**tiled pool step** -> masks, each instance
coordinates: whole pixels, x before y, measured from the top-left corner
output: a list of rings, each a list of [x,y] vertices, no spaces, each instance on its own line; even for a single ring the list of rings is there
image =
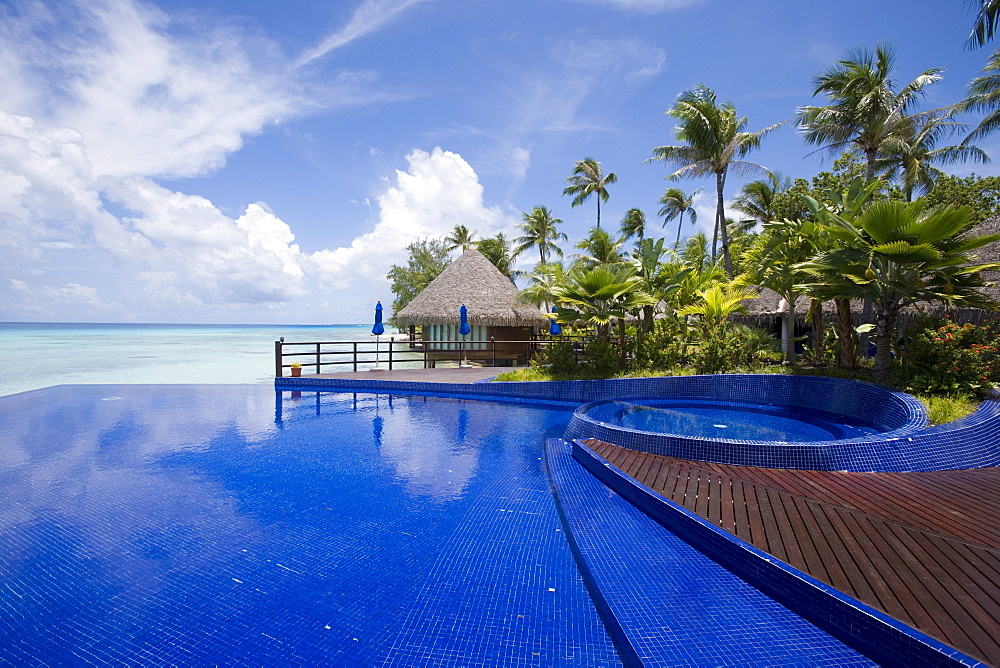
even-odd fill
[[[869,666],[875,663],[765,595],[654,522],[623,497],[608,488],[572,459],[570,444],[560,439],[546,440],[548,467],[564,520],[572,532],[578,558],[629,642],[622,658],[648,666],[673,665],[788,665]]]

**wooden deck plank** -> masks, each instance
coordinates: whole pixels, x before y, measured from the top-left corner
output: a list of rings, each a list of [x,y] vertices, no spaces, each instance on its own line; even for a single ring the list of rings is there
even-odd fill
[[[906,611],[906,604],[894,590],[874,560],[874,550],[870,551],[859,540],[861,532],[857,528],[853,519],[845,514],[842,509],[831,505],[823,505],[822,510],[836,533],[837,537],[847,550],[837,557],[846,570],[852,570],[850,564],[854,564],[853,570],[862,575],[860,579],[851,582],[858,598],[865,601],[895,618],[903,621],[912,620]],[[874,598],[863,598],[866,588],[873,593]]]
[[[752,533],[750,530],[750,521],[748,505],[745,496],[743,482],[736,480],[732,480],[730,485],[733,501],[733,528],[723,527],[735,534],[739,538],[754,545]]]
[[[909,536],[926,555],[927,560],[921,559],[923,563],[934,562],[939,570],[948,576],[939,580],[968,616],[969,623],[963,626],[968,636],[972,639],[980,654],[987,656],[1000,654],[1000,638],[995,620],[1000,617],[1000,591],[990,583],[968,573],[969,562],[964,550],[974,549],[964,544],[955,546],[940,542],[941,537],[922,534]]]
[[[702,469],[699,473],[696,489],[696,497],[694,506],[694,510],[700,517],[709,518],[709,510],[711,503],[711,490],[712,484],[711,473],[703,470]]]
[[[967,653],[982,655],[982,650],[989,648],[989,640],[976,621],[976,616],[969,614],[969,608],[974,602],[948,571],[944,569],[923,550],[920,541],[914,539],[907,529],[895,523],[887,523],[885,531],[880,532],[896,549],[919,580],[920,586],[913,588],[914,595],[921,599],[924,606],[935,618],[955,647]]]
[[[836,559],[832,559],[827,555],[822,555],[821,551],[826,548],[826,542],[814,535],[812,529],[816,526],[809,500],[800,496],[788,494],[784,495],[783,502],[790,518],[794,517],[792,524],[792,529],[806,567],[802,570],[833,586],[835,579],[842,582],[843,577]]]

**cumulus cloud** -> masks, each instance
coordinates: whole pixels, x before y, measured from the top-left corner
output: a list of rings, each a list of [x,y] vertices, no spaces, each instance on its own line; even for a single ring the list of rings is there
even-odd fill
[[[56,3],[26,2],[0,7],[0,251],[5,259],[0,265],[0,319],[123,320],[224,320],[236,313],[254,320],[260,307],[281,310],[312,292],[320,281],[342,288],[355,276],[375,279],[345,299],[335,292],[333,302],[368,298],[375,283],[385,299],[385,273],[392,263],[405,261],[405,245],[420,238],[444,236],[460,223],[487,235],[509,226],[500,209],[486,206],[477,174],[459,155],[441,150],[414,151],[377,199],[379,215],[371,229],[344,248],[303,254],[291,228],[262,202],[253,202],[234,217],[208,199],[164,186],[155,179],[203,174],[219,169],[229,155],[266,126],[303,112],[297,72],[265,39],[220,28],[189,15],[179,18],[133,0],[102,0]],[[372,72],[340,72],[323,91],[310,90],[306,110],[337,97],[330,105],[358,105],[375,98],[364,93],[378,78]],[[338,38],[341,44],[374,30],[418,0],[372,0],[362,3]],[[523,173],[530,156],[526,149],[515,149],[508,158],[512,169]]]
[[[139,215],[122,219],[122,233],[136,238],[137,242],[127,247],[106,240],[106,245],[122,263],[135,267],[137,279],[146,284],[149,292],[162,302],[234,303],[284,301],[303,293],[301,255],[289,226],[260,204],[251,204],[239,219],[233,221],[206,199],[169,190],[145,178],[134,177],[110,185],[105,191],[106,196]]]
[[[407,256],[405,246],[420,239],[444,237],[460,224],[478,231],[480,237],[490,236],[509,225],[499,207],[487,207],[483,201],[483,188],[475,171],[461,156],[437,147],[431,153],[416,149],[407,156],[408,167],[407,171],[396,170],[395,181],[378,197],[379,217],[371,231],[355,239],[350,246],[316,252],[310,257],[328,278],[346,282],[355,277],[383,279],[390,264],[404,262]]]

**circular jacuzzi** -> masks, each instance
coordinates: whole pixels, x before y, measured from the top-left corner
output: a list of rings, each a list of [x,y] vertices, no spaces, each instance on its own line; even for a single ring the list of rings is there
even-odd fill
[[[589,405],[585,412],[591,418],[639,431],[707,438],[718,438],[783,442],[822,441],[860,437],[887,431],[884,427],[869,421],[819,410],[788,406],[773,406],[699,398],[643,398],[626,401],[610,400]]]
[[[924,428],[928,422],[922,404],[910,396],[879,385],[841,379],[774,375],[712,376],[676,377],[668,384],[661,384],[656,393],[589,402],[577,408],[564,435],[571,440],[593,438],[636,450],[687,459],[752,466],[826,470],[876,470],[874,449],[905,447],[906,437]]]

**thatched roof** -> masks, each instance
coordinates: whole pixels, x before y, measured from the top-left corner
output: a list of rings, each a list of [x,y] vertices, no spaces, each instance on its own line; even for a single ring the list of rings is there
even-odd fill
[[[510,326],[546,326],[549,321],[541,309],[522,301],[517,287],[506,277],[478,250],[470,248],[451,264],[405,307],[394,317],[401,326],[416,325],[446,325],[459,323],[459,308],[466,304],[470,325]]]

